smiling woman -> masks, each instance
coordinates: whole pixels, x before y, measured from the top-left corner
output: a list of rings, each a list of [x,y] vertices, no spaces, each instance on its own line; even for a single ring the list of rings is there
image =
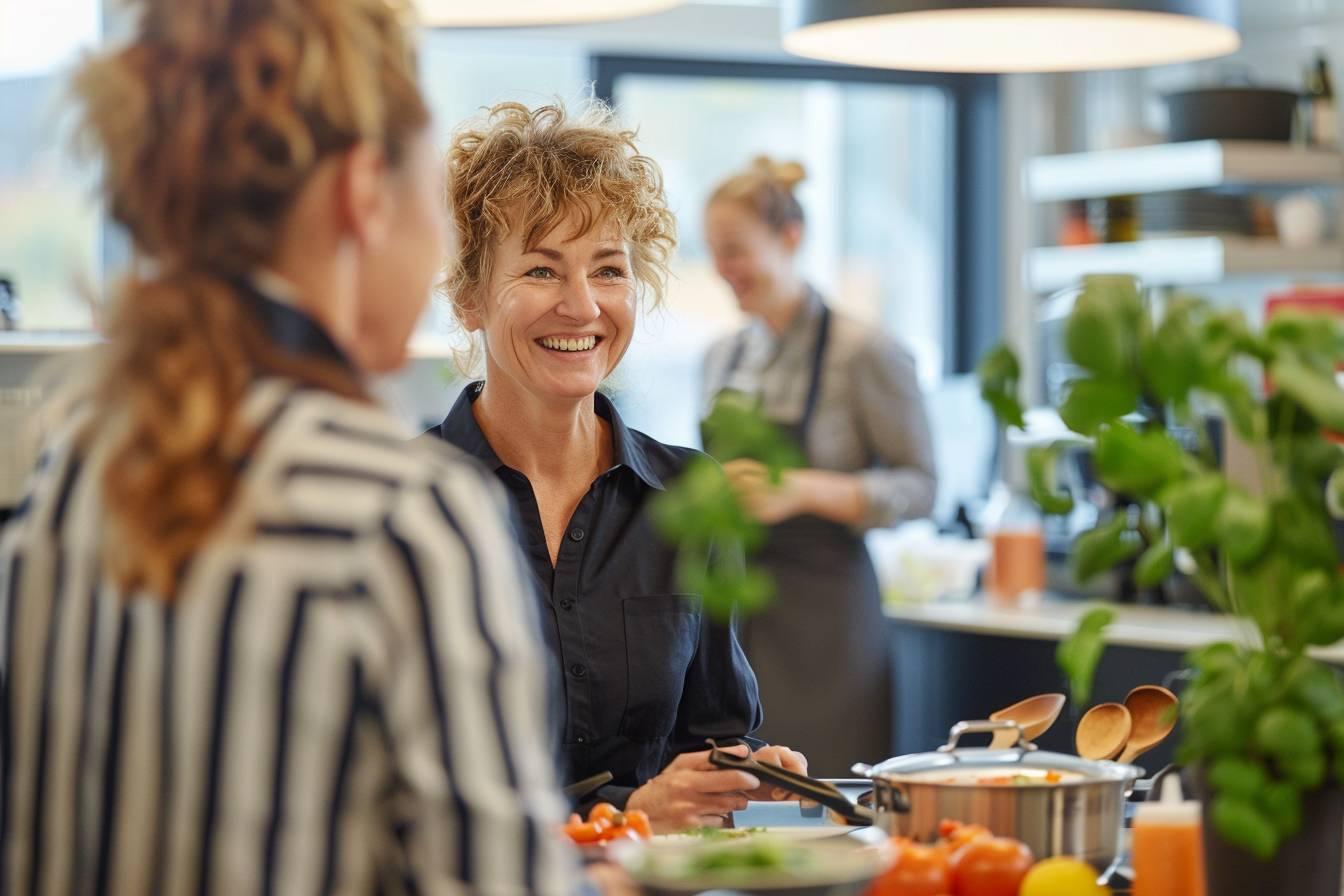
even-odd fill
[[[722,823],[728,812],[776,795],[747,773],[711,768],[703,748],[706,738],[747,738],[761,721],[755,681],[732,625],[719,625],[701,612],[700,596],[676,588],[677,554],[655,532],[647,506],[698,452],[666,445],[627,427],[598,388],[627,353],[640,305],[659,302],[675,237],[658,166],[637,151],[632,132],[619,128],[608,109],[595,102],[573,117],[562,107],[501,104],[457,133],[448,157],[449,192],[461,240],[445,284],[458,319],[485,351],[485,379],[466,388],[442,425],[430,431],[484,462],[506,486],[537,591],[556,679],[563,684],[559,729],[567,773],[575,780],[610,770],[615,780],[596,796],[625,808],[645,809],[659,831]],[[756,754],[803,771],[807,760],[784,747],[761,747]]]

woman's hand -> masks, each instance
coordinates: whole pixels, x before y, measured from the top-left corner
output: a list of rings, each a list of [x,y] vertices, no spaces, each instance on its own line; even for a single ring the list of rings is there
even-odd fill
[[[749,514],[764,525],[774,525],[795,516],[811,514],[846,525],[858,525],[868,516],[868,500],[859,477],[853,474],[817,469],[794,469],[783,471],[779,484],[771,484],[766,466],[756,461],[744,458],[726,462],[723,467],[731,486]]]
[[[708,762],[709,750],[679,755],[657,776],[632,793],[625,808],[642,810],[648,815],[655,833],[674,833],[696,827],[724,827],[727,814],[747,808],[748,794],[762,788],[757,777],[744,772],[717,768]],[[725,750],[745,757],[747,749],[744,745]]]
[[[772,525],[803,513],[805,509],[805,496],[791,472],[785,472],[778,484],[771,483],[767,468],[758,461],[743,458],[729,461],[722,466],[730,485],[748,513],[764,525]]]
[[[785,746],[770,745],[753,752],[752,757],[757,760],[777,765],[789,771],[804,775],[808,773],[808,763],[804,755]],[[766,784],[747,794],[749,799],[760,801],[785,801],[800,799],[797,795],[772,785]]]

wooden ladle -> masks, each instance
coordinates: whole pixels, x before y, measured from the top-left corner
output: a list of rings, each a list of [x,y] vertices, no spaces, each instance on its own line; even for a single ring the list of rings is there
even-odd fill
[[[1043,694],[1028,698],[1003,709],[990,713],[990,721],[1009,721],[1017,723],[1022,728],[1022,739],[1033,742],[1053,725],[1066,703],[1066,697],[1062,694]],[[1012,729],[995,731],[989,749],[1008,749],[1018,742],[1018,733]]]
[[[1112,760],[1123,751],[1130,738],[1133,722],[1129,710],[1121,703],[1102,703],[1091,708],[1080,721],[1077,729],[1075,742],[1080,756],[1090,760]]]
[[[1177,717],[1178,697],[1168,689],[1153,684],[1134,688],[1125,698],[1124,704],[1131,717],[1132,723],[1128,741],[1119,755],[1119,762],[1128,764],[1157,745],[1168,736],[1175,727]]]

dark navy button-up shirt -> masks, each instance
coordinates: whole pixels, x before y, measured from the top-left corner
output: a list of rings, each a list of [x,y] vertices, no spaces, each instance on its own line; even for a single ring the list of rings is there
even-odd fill
[[[482,386],[476,382],[465,389],[442,424],[429,431],[478,459],[497,475],[509,493],[521,547],[539,591],[543,628],[564,705],[558,724],[565,775],[574,781],[608,770],[615,778],[598,796],[622,806],[632,791],[657,773],[679,753],[705,749],[705,738],[740,738],[749,735],[762,722],[756,682],[732,625],[715,623],[701,610],[699,596],[680,591],[676,578],[676,550],[657,533],[649,513],[649,503],[698,451],[665,445],[625,425],[607,397],[596,395],[596,412],[611,424],[614,465],[594,481],[572,516],[553,567],[530,480],[501,462],[474,418],[471,406]]]

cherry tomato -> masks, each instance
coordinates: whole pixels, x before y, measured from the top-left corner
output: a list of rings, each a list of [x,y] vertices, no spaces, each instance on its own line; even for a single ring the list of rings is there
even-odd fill
[[[1017,896],[1020,883],[1035,862],[1029,847],[1019,841],[1008,838],[981,838],[966,843],[954,853],[949,861],[954,896]]]
[[[564,829],[566,835],[575,843],[583,844],[599,842],[608,826],[595,822],[582,823],[566,825]]]
[[[968,843],[981,839],[986,839],[993,836],[989,829],[982,825],[943,821],[939,827],[939,833],[950,854]]]
[[[889,870],[876,880],[867,892],[866,896],[943,896],[951,892],[951,880],[946,858],[940,850],[912,843],[899,846],[895,862]]]
[[[646,813],[641,810],[630,810],[625,813],[627,825],[642,839],[651,839],[653,835],[650,821]]]
[[[603,802],[595,805],[589,812],[588,821],[593,822],[606,822],[611,823],[619,811],[613,804]]]

